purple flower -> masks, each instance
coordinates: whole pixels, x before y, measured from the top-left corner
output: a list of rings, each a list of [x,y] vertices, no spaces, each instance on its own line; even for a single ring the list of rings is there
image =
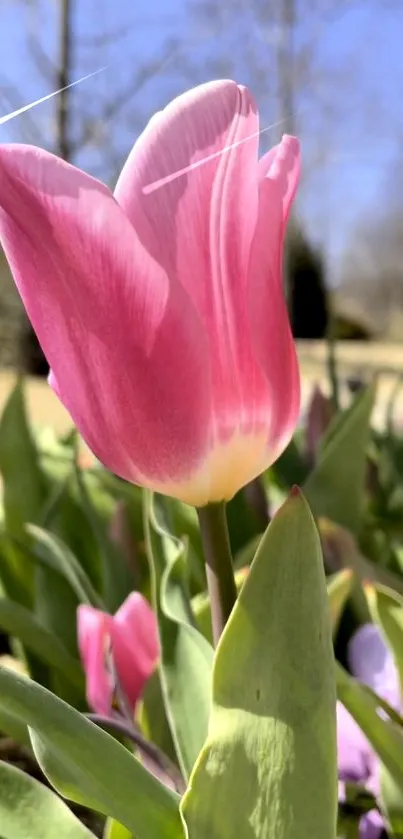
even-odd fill
[[[366,624],[360,628],[350,641],[348,655],[351,671],[359,680],[366,684],[398,711],[402,710],[398,675],[392,656],[376,626],[372,624]],[[376,797],[379,793],[379,760],[368,740],[344,706],[338,701],[337,706],[337,735],[338,757],[339,800],[344,801],[344,782],[353,782],[361,784]],[[359,835],[361,839],[380,839],[384,826],[380,813],[375,809],[361,817]]]

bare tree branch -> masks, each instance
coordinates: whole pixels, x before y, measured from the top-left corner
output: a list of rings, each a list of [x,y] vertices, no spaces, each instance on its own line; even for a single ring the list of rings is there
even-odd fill
[[[69,139],[69,107],[71,92],[69,85],[71,81],[72,55],[72,38],[71,21],[72,11],[71,0],[59,0],[60,6],[60,50],[59,67],[56,76],[56,88],[60,90],[60,93],[56,100],[56,149],[59,156],[65,160],[69,161],[72,157],[72,151]]]

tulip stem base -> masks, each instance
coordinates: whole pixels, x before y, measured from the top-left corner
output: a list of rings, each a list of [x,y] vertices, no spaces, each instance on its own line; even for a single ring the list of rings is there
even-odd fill
[[[226,516],[226,507],[224,502],[219,502],[197,509],[206,564],[206,572],[211,608],[213,639],[216,646],[237,598],[237,593],[234,575],[233,563]]]

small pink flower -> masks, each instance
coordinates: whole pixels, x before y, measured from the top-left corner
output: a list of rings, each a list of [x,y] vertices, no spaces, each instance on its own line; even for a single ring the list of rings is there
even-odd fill
[[[118,680],[126,698],[133,709],[143,690],[145,684],[154,671],[159,657],[159,646],[157,622],[154,613],[145,598],[139,592],[132,592],[113,617],[88,605],[79,605],[77,613],[78,644],[86,676],[86,693],[88,704],[95,712],[105,715],[110,715],[113,701],[113,685],[107,665],[107,655],[111,652]]]
[[[300,405],[299,370],[283,293],[281,269],[285,228],[300,174],[299,140],[288,135],[258,162],[258,114],[250,92],[232,81],[215,81],[188,91],[155,115],[132,149],[113,194],[100,182],[43,150],[25,145],[0,146],[0,238],[24,304],[51,368],[50,382],[96,457],[119,476],[197,506],[229,498],[271,464],[287,445],[297,424]]]

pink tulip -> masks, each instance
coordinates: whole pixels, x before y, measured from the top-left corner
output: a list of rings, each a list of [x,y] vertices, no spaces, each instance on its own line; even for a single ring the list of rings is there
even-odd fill
[[[77,612],[78,643],[86,677],[86,693],[89,706],[98,713],[110,716],[112,705],[114,688],[107,664],[107,654],[111,651],[118,681],[128,702],[133,709],[143,690],[145,684],[154,671],[159,657],[159,646],[157,622],[154,614],[146,599],[139,592],[132,592],[113,617],[88,605],[79,605]]]
[[[299,371],[282,289],[282,261],[285,227],[299,178],[300,155],[298,139],[287,136],[258,162],[258,115],[250,92],[232,81],[216,81],[188,91],[155,115],[133,148],[119,178],[114,195],[100,182],[43,150],[25,145],[3,145],[0,149],[0,236],[20,294],[51,368],[50,382],[96,457],[119,476],[197,506],[229,498],[271,464],[288,444],[297,423],[300,403]]]

